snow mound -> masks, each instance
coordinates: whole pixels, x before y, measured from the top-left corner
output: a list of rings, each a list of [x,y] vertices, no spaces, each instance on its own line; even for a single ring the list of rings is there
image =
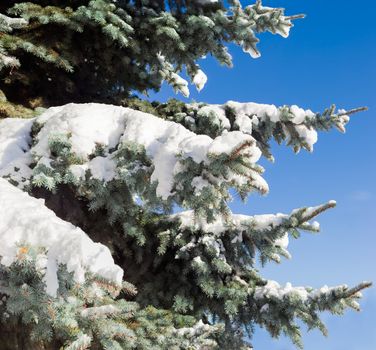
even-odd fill
[[[44,205],[44,200],[33,198],[10,184],[5,180],[0,178],[0,238],[1,242],[0,249],[0,263],[8,267],[19,258],[24,246],[44,247],[48,250],[45,275],[46,287],[46,292],[52,296],[56,296],[58,287],[57,269],[59,264],[65,264],[69,272],[73,272],[75,281],[82,284],[85,280],[85,271],[89,272],[119,285],[122,283],[123,272],[121,268],[115,264],[108,248],[101,244],[93,242],[81,229],[60,219]]]

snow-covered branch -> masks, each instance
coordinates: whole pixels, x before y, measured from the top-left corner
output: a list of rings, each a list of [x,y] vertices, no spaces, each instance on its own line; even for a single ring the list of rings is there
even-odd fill
[[[45,206],[43,199],[36,199],[16,188],[5,180],[0,178],[0,250],[1,264],[9,266],[18,259],[22,259],[27,254],[29,246],[45,248],[48,252],[47,259],[44,263],[45,273],[46,290],[51,296],[56,296],[58,285],[57,271],[59,264],[64,264],[69,272],[73,273],[76,282],[81,283],[85,282],[85,272],[89,272],[120,286],[122,282],[123,271],[119,266],[115,265],[109,249],[101,244],[93,242],[82,230],[60,219]]]

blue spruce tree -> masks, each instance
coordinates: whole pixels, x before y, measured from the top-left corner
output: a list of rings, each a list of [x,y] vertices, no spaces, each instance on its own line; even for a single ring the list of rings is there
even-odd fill
[[[158,90],[164,81],[184,96],[189,96],[190,82],[200,91],[208,79],[197,62],[204,55],[213,55],[222,65],[233,65],[227,44],[236,44],[254,58],[261,56],[257,47],[259,33],[268,32],[287,37],[294,21],[303,15],[289,16],[281,8],[264,7],[260,1],[244,7],[239,1],[202,0],[166,1],[59,0],[27,2],[5,0],[0,5],[0,292],[0,349],[252,349],[249,340],[255,325],[263,326],[273,338],[286,333],[298,347],[302,347],[299,321],[326,334],[326,328],[319,316],[323,310],[339,315],[347,308],[358,310],[362,290],[371,285],[366,281],[353,287],[341,286],[313,289],[264,279],[256,268],[257,259],[263,264],[289,257],[289,238],[299,238],[302,231],[319,232],[316,216],[336,205],[334,201],[311,207],[297,208],[290,213],[248,216],[233,213],[228,206],[233,189],[244,199],[252,192],[267,194],[270,188],[262,176],[264,169],[258,163],[262,156],[273,162],[270,143],[274,140],[293,149],[312,151],[319,131],[344,130],[352,114],[364,109],[338,110],[333,106],[318,114],[300,107],[231,102],[224,104],[184,103],[174,99],[166,103],[150,102],[132,96],[132,91]]]

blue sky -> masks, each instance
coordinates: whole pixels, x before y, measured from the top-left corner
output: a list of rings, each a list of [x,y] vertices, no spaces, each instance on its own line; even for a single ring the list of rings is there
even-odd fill
[[[284,283],[290,281],[296,285],[307,285],[318,287],[322,285],[353,284],[365,280],[376,280],[376,156],[376,28],[374,24],[375,0],[368,0],[356,2],[345,0],[306,0],[294,1],[288,0],[264,1],[264,5],[285,7],[288,14],[307,13],[307,19],[296,21],[290,37],[286,39],[268,34],[262,35],[259,47],[263,56],[255,60],[234,46],[230,48],[234,61],[234,69],[224,68],[209,57],[201,63],[209,79],[202,93],[192,92],[190,99],[178,98],[222,104],[228,100],[250,101],[280,105],[292,103],[318,112],[335,102],[339,108],[352,108],[365,105],[371,110],[354,116],[349,124],[345,136],[336,131],[320,134],[318,142],[313,153],[303,152],[297,155],[284,146],[274,146],[274,155],[276,159],[274,164],[263,163],[266,168],[265,176],[270,186],[270,194],[264,197],[252,195],[246,204],[236,202],[231,206],[236,212],[250,214],[260,213],[287,212],[296,207],[321,203],[331,199],[337,200],[338,206],[320,217],[322,232],[318,235],[304,234],[299,240],[291,242],[290,248],[293,258],[289,261],[284,261],[279,265],[269,265],[262,271],[265,277]],[[363,309],[360,314],[349,310],[344,317],[323,316],[329,329],[329,337],[325,338],[315,331],[304,335],[305,350],[376,350],[376,289],[365,291],[361,304]],[[262,330],[257,330],[253,340],[255,349],[268,350],[293,350],[293,345],[286,339],[273,340]],[[152,99],[164,100],[174,96],[173,90],[165,86],[160,93],[151,95]]]

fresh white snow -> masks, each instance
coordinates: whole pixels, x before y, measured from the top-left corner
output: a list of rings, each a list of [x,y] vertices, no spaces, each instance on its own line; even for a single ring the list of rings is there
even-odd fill
[[[64,264],[73,275],[76,282],[81,283],[85,281],[85,272],[89,272],[119,285],[122,283],[123,270],[115,264],[108,248],[101,244],[93,242],[82,230],[60,219],[44,205],[44,200],[34,198],[10,184],[5,180],[0,178],[0,263],[8,267],[19,258],[23,250],[27,251],[28,246],[47,248],[47,260],[41,258],[38,262],[38,267],[45,270],[46,292],[52,296],[56,296],[58,286],[57,273],[58,264]]]
[[[218,119],[223,128],[228,129],[230,129],[231,125],[230,122],[226,116],[224,105],[221,105],[215,104],[200,106],[199,108],[198,104],[191,104],[191,108],[192,107],[197,110],[197,113],[198,117],[204,116],[213,113]]]
[[[260,104],[251,102],[244,103],[233,101],[228,101],[225,105],[229,107],[235,111],[236,116],[242,116],[240,117],[249,116],[257,116],[257,119],[264,120],[268,117],[272,122],[278,122],[280,119],[280,113],[278,109],[275,105],[264,104]]]
[[[232,214],[229,220],[226,221],[222,216],[218,216],[214,221],[209,223],[205,220],[197,218],[192,210],[186,210],[170,216],[171,220],[180,219],[180,228],[183,230],[188,228],[195,229],[199,229],[205,232],[209,232],[217,235],[231,229],[235,228],[241,230],[251,227],[258,231],[267,230],[279,225],[283,222],[283,220],[289,217],[289,215],[279,213],[277,214],[268,214],[251,216],[240,214]],[[285,238],[282,242],[286,242]]]
[[[274,105],[265,104],[261,104],[250,102],[245,103],[229,101],[221,106],[217,104],[200,106],[197,104],[191,104],[191,107],[197,110],[197,117],[206,116],[212,113],[217,119],[224,129],[230,129],[230,122],[226,115],[225,110],[227,106],[234,111],[235,117],[235,124],[243,134],[251,134],[254,127],[260,123],[267,120],[273,123],[276,123],[282,120],[285,112]],[[289,109],[289,119],[302,141],[306,145],[308,150],[313,151],[313,146],[317,141],[317,131],[306,125],[305,122],[316,117],[316,114],[309,109],[305,110],[293,104]],[[345,114],[338,119],[337,127],[341,132],[345,131],[345,126],[350,117]],[[290,133],[288,129],[283,128],[289,141]],[[339,110],[338,113],[347,113],[343,110]]]
[[[204,87],[206,83],[208,78],[207,77],[205,73],[200,69],[199,69],[193,78],[193,82],[196,87],[198,91],[201,91]]]
[[[298,297],[302,302],[306,302],[309,299],[313,299],[318,298],[322,296],[328,295],[334,290],[348,287],[345,285],[341,285],[333,287],[324,286],[318,289],[314,289],[310,287],[303,287],[301,286],[295,287],[288,281],[285,286],[282,286],[277,282],[273,280],[268,280],[266,285],[257,287],[255,288],[254,297],[256,299],[262,299],[266,298],[268,299],[273,298],[282,300],[280,299],[294,295]]]
[[[170,75],[170,81],[175,88],[183,94],[183,96],[188,97],[189,97],[190,93],[188,86],[188,82],[184,79],[174,72],[171,72]]]
[[[4,177],[11,174],[13,179],[18,182],[22,182],[23,178],[25,180],[30,178],[31,174],[31,170],[28,166],[31,161],[31,157],[29,151],[31,140],[31,136],[30,136],[33,119],[8,118],[0,121],[0,177]]]
[[[234,131],[230,132],[224,131],[222,135],[214,139],[207,152],[213,155],[229,154],[243,144],[247,142],[250,144],[249,151],[252,153],[249,159],[252,163],[256,163],[259,159],[261,155],[260,149],[256,146],[256,142],[252,136],[245,134],[239,131]]]
[[[72,151],[77,155],[85,159],[95,151],[97,145],[104,146],[106,151],[117,146],[125,126],[125,119],[122,107],[99,104],[89,103],[87,104],[70,104],[58,107],[54,107],[50,108],[40,116],[36,118],[36,122],[44,125],[37,136],[37,142],[32,151],[38,156],[49,155],[49,150],[48,143],[52,135],[70,135],[69,139],[72,145]]]
[[[268,280],[265,286],[257,287],[256,286],[254,295],[255,299],[271,298],[282,299],[286,296],[293,294],[298,296],[302,301],[306,301],[310,294],[306,287],[293,287],[289,282],[283,287],[277,282],[272,280]]]

